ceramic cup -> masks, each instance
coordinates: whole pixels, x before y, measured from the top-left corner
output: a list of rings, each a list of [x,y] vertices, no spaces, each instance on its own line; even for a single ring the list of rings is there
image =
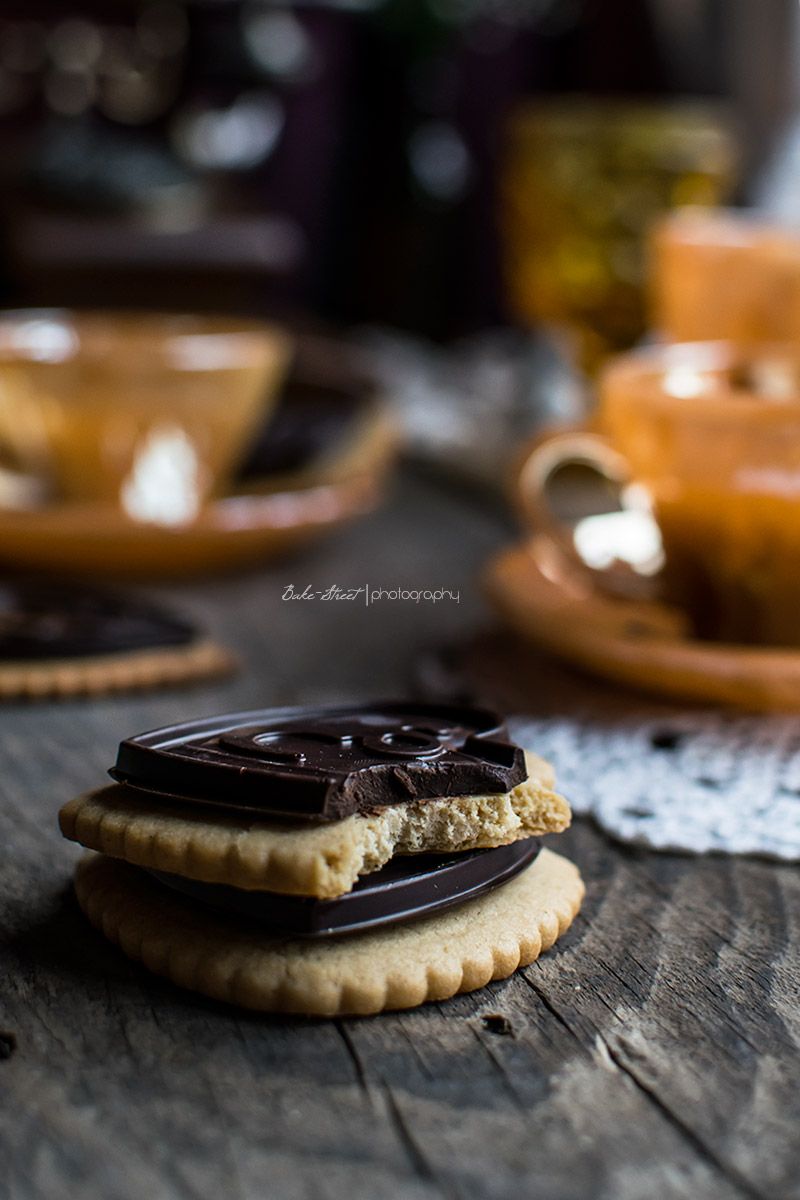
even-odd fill
[[[601,376],[597,429],[560,434],[536,445],[524,460],[518,478],[518,500],[527,518],[562,550],[594,584],[612,593],[650,594],[682,606],[691,616],[697,635],[740,643],[800,645],[800,347],[790,345],[743,348],[726,342],[656,346],[616,357]],[[623,509],[650,507],[661,535],[663,560],[629,566],[621,556],[600,566],[579,555],[572,531],[558,521],[548,501],[548,482],[567,463],[589,464],[620,488]]]
[[[192,522],[207,499],[222,492],[250,437],[273,408],[291,347],[283,331],[265,323],[207,316],[29,310],[0,315],[0,464],[41,483],[48,499],[119,506],[130,519],[174,526]]]
[[[652,229],[650,301],[653,327],[668,341],[679,342],[720,339],[748,342],[792,340],[800,336],[800,235],[795,231],[770,223],[747,210],[686,208],[662,218]]]

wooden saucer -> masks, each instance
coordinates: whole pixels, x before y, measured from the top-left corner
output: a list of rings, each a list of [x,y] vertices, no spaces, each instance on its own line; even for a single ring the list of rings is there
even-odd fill
[[[624,683],[660,696],[762,710],[800,710],[800,649],[747,646],[696,640],[691,634],[686,616],[678,610],[656,602],[617,599],[600,592],[589,580],[570,571],[550,543],[536,538],[529,543],[507,549],[490,562],[483,578],[488,597],[498,614],[517,634],[571,663],[600,676]]]

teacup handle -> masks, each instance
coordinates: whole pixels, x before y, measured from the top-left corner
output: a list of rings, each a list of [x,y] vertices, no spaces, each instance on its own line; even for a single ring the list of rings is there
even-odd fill
[[[622,491],[632,480],[632,471],[627,461],[602,434],[585,430],[575,430],[553,435],[535,444],[522,463],[517,475],[516,488],[517,503],[525,520],[532,525],[537,534],[554,545],[567,563],[597,586],[610,593],[630,598],[652,597],[658,593],[657,582],[651,577],[644,577],[633,570],[627,563],[615,562],[607,567],[591,567],[578,554],[571,530],[553,512],[547,494],[548,484],[559,469],[570,464],[588,466]]]

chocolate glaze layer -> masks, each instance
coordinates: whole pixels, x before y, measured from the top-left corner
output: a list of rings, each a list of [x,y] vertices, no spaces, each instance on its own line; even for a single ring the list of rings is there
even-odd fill
[[[192,626],[155,606],[140,600],[81,586],[38,579],[11,578],[0,581],[0,661],[31,661],[55,658],[81,657],[186,644],[194,640],[196,633]]]
[[[413,855],[396,858],[379,871],[364,877],[348,895],[328,900],[246,891],[225,885],[199,882],[159,871],[149,872],[162,882],[190,898],[234,916],[254,921],[272,936],[314,938],[365,931],[440,912],[480,897],[504,884],[533,862],[541,848],[538,839],[529,839],[494,849],[439,855]]]
[[[228,715],[160,729],[122,742],[111,776],[121,783],[182,797],[255,810],[278,819],[320,823],[339,820],[356,813],[367,814],[398,803],[442,797],[507,792],[527,777],[523,750],[509,741],[507,729],[495,712],[470,707],[402,702],[382,702],[369,705],[268,709]]]

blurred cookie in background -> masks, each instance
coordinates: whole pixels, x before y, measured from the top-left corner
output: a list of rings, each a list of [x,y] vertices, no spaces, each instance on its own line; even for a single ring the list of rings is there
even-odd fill
[[[48,699],[187,683],[226,674],[236,668],[235,657],[186,620],[144,599],[42,578],[9,577],[0,581],[0,699]]]

